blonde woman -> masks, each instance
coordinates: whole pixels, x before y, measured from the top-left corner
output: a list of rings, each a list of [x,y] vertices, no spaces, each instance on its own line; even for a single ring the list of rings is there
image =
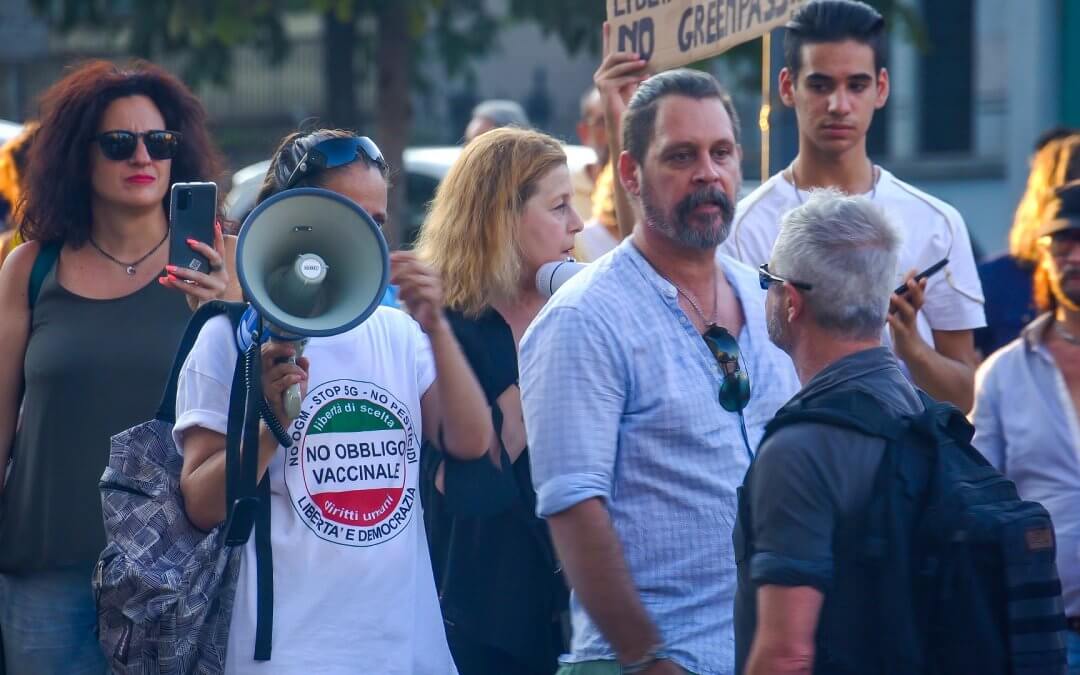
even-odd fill
[[[535,286],[535,275],[540,265],[572,255],[575,235],[584,225],[571,205],[573,192],[566,157],[558,141],[541,133],[504,127],[484,134],[467,145],[439,188],[418,242],[418,255],[436,269],[443,280],[448,319],[486,395],[496,434],[485,458],[463,462],[446,455],[427,453],[436,460],[426,468],[429,535],[448,639],[461,675],[496,673],[549,674],[557,670],[557,658],[565,646],[560,620],[568,598],[545,524],[536,515],[518,385],[517,349],[523,334],[544,303]]]
[[[1038,231],[1043,221],[1043,211],[1053,198],[1056,188],[1080,177],[1080,134],[1073,133],[1052,139],[1040,147],[1034,155],[1025,192],[1018,205],[1009,236],[1009,254],[1000,256],[980,265],[979,272],[984,289],[987,326],[975,332],[976,346],[984,357],[1016,338],[1024,326],[1039,314],[1033,295],[1033,275],[1039,275],[1036,266],[1040,254],[1037,245]]]

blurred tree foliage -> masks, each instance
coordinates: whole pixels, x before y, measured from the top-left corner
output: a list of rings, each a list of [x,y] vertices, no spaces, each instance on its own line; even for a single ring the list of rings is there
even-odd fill
[[[290,49],[285,23],[289,12],[316,11],[322,15],[325,99],[322,123],[356,127],[359,120],[356,102],[360,69],[375,69],[379,94],[375,124],[383,151],[393,166],[401,166],[401,153],[407,144],[412,117],[409,93],[426,85],[420,65],[436,60],[453,77],[468,69],[472,60],[488,53],[499,44],[495,37],[501,27],[520,22],[533,22],[546,35],[556,35],[572,55],[583,52],[600,56],[600,26],[606,15],[606,0],[311,0],[31,0],[32,8],[56,30],[67,31],[78,28],[109,31],[129,54],[151,59],[167,53],[181,58],[183,78],[193,85],[207,81],[227,86],[232,69],[235,46],[252,46],[265,56],[269,67],[282,63]],[[920,45],[924,40],[914,0],[869,0]],[[756,61],[761,50],[755,41],[738,46],[722,58]],[[391,209],[402,206],[403,196],[397,188],[391,196]]]

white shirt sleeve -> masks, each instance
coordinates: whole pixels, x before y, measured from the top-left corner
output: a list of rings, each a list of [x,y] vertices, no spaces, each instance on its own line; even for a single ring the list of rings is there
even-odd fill
[[[948,254],[949,263],[942,272],[933,276],[928,283],[922,310],[932,330],[950,331],[969,330],[986,326],[983,294],[966,225],[958,212],[950,208],[946,211],[944,226],[950,231],[945,235],[950,239],[940,255]]]
[[[173,429],[173,438],[178,451],[183,454],[182,436],[186,429],[196,426],[226,434],[232,379],[238,354],[232,325],[227,316],[223,315],[210,319],[203,327],[181,369],[177,385],[176,420]]]
[[[437,376],[433,353],[429,338],[417,322],[410,317],[407,318],[412,336],[412,342],[415,346],[415,366],[417,389],[421,398],[434,383]]]

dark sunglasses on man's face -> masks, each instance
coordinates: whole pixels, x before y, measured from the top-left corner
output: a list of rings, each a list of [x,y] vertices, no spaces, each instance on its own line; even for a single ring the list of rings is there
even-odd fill
[[[741,412],[750,401],[750,384],[746,372],[740,368],[739,361],[740,351],[737,341],[724,327],[712,326],[703,336],[704,341],[715,358],[723,376],[719,394],[719,403],[728,412]]]
[[[768,290],[771,285],[781,285],[785,283],[789,283],[796,288],[806,291],[812,290],[813,286],[809,283],[791,280],[783,278],[771,273],[768,268],[768,263],[764,263],[758,268],[759,276],[759,284],[762,290]]]
[[[109,160],[118,161],[128,160],[135,154],[139,139],[142,138],[149,156],[154,160],[164,160],[173,159],[177,154],[182,137],[179,132],[164,130],[154,130],[142,132],[135,132],[124,130],[111,130],[99,134],[95,139],[100,146],[103,155]]]
[[[362,153],[383,172],[386,168],[386,163],[380,150],[372,140],[366,136],[328,139],[320,142],[307,151],[290,176],[284,189],[292,188],[297,182],[318,172],[350,164],[358,159]]]
[[[1071,254],[1080,244],[1080,229],[1073,229],[1058,232],[1052,235],[1042,237],[1040,241],[1045,245],[1051,256],[1059,259],[1064,258]]]

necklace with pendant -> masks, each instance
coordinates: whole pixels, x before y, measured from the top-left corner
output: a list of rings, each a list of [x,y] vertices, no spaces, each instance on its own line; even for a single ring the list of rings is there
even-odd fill
[[[131,276],[135,276],[137,266],[143,262],[156,252],[164,243],[170,234],[167,228],[164,237],[151,249],[147,253],[136,260],[130,263],[119,260],[107,252],[95,242],[92,236],[89,237],[89,242],[102,256],[111,261],[124,268],[127,275]]]
[[[671,282],[675,287],[678,293],[682,295],[689,303],[701,320],[704,325],[706,331],[717,325],[718,313],[718,294],[715,288],[715,280],[714,282],[714,300],[711,320],[707,319],[693,296],[678,285],[673,282]]]

